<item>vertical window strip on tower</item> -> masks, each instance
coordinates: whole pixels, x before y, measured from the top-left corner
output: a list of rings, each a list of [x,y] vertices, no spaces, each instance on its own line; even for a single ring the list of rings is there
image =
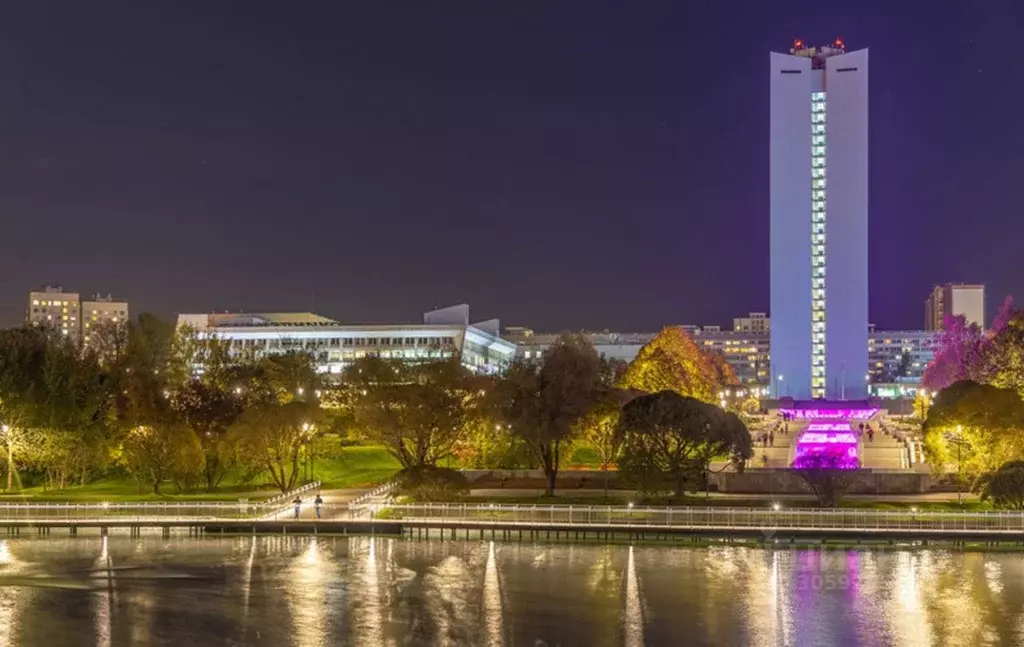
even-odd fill
[[[811,159],[812,193],[811,197],[812,213],[811,249],[812,269],[811,302],[812,321],[811,358],[811,398],[823,398],[825,394],[826,377],[825,354],[827,329],[826,320],[826,202],[826,100],[824,92],[813,92],[811,96]]]

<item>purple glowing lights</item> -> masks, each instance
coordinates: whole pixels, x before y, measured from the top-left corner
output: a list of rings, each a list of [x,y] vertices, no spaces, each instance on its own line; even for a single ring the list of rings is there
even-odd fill
[[[805,427],[806,431],[813,432],[847,432],[851,431],[851,427],[849,423],[833,423],[811,422]]]
[[[778,410],[780,414],[789,416],[795,419],[818,420],[836,420],[840,419],[853,420],[866,420],[872,418],[879,412],[879,408],[845,409],[813,409],[791,408],[784,408]]]
[[[830,444],[832,445],[798,445],[793,464],[794,469],[857,469],[859,465],[856,445]]]
[[[855,469],[859,467],[858,452],[858,440],[849,422],[824,422],[816,420],[808,423],[804,432],[797,438],[793,466],[797,469]]]
[[[821,433],[809,432],[803,434],[798,441],[798,446],[805,445],[819,445],[836,444],[857,445],[857,440],[852,432],[840,433]]]

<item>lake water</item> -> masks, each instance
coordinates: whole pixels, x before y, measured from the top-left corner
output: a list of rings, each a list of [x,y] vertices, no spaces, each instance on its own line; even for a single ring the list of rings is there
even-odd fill
[[[855,551],[770,550],[734,547],[690,548],[648,546],[493,543],[486,541],[415,541],[395,539],[282,537],[207,539],[113,536],[0,540],[0,645],[169,645],[193,647],[212,645],[470,645],[474,646],[751,645],[991,645],[1024,643],[1024,553],[949,553],[943,550]]]

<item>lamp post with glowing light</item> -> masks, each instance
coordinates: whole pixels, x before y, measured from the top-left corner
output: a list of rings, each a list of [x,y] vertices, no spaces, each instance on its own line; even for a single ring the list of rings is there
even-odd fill
[[[6,424],[0,425],[0,426],[7,449],[7,465],[8,469],[7,480],[7,490],[10,491],[13,486],[13,445],[10,436],[11,428]]]
[[[958,505],[962,506],[961,477],[961,458],[962,436],[962,425],[958,424],[957,429],[956,443],[957,445],[957,458],[958,462],[957,467],[957,489]]]

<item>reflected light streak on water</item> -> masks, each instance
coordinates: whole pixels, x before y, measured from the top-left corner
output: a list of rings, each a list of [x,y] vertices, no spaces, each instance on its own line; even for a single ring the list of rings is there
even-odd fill
[[[20,627],[19,622],[27,589],[19,586],[1,585],[0,590],[0,637],[12,644],[16,644],[14,638],[18,634]],[[17,574],[21,569],[24,563],[12,555],[8,541],[0,539],[0,575],[8,576]]]
[[[101,551],[94,563],[94,568],[101,571],[103,575],[103,586],[93,594],[95,621],[96,644],[100,647],[110,647],[111,643],[113,583],[113,578],[111,570],[112,565],[109,553],[108,536],[103,536],[101,542]]]
[[[294,644],[298,647],[329,645],[329,621],[335,610],[331,609],[328,602],[328,587],[336,576],[336,570],[330,550],[323,550],[317,538],[309,540],[307,548],[294,562],[288,573],[289,592],[288,599],[294,627]]]
[[[244,569],[242,584],[243,598],[243,632],[247,631],[248,625],[251,593],[252,575],[257,549],[257,537],[253,536],[251,542],[249,553]]]
[[[502,647],[505,643],[504,638],[503,609],[498,569],[495,558],[495,543],[490,541],[484,579],[483,602],[484,625],[486,629],[487,639],[486,644],[490,647]]]
[[[927,618],[921,595],[921,587],[918,558],[917,554],[902,552],[896,555],[897,562],[893,575],[894,603],[888,605],[888,622],[896,644],[907,645],[915,645],[928,644]]]
[[[630,545],[629,549],[626,573],[626,587],[624,621],[624,643],[626,647],[641,647],[645,644],[644,637],[644,624],[639,581],[636,568],[634,547]]]
[[[368,647],[378,647],[385,644],[383,632],[383,615],[380,586],[376,553],[376,539],[370,538],[366,540],[368,547],[365,559],[363,559],[357,576],[357,598],[356,602],[359,606],[355,610],[354,616],[355,640],[357,645],[364,645]]]

